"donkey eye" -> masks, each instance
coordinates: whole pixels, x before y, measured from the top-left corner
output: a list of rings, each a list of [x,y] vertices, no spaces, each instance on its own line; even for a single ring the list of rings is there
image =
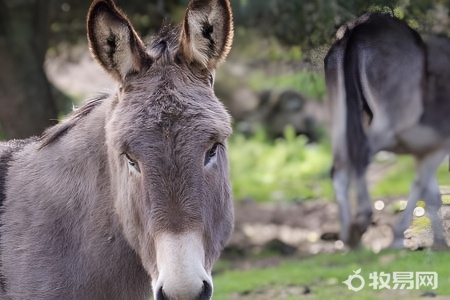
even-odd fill
[[[137,162],[133,159],[127,154],[125,154],[126,158],[128,161],[128,165],[133,168],[137,171],[139,172],[140,170]]]
[[[219,145],[219,143],[215,143],[213,147],[206,152],[205,157],[204,165],[206,166],[209,163],[214,159],[217,153],[217,149]]]

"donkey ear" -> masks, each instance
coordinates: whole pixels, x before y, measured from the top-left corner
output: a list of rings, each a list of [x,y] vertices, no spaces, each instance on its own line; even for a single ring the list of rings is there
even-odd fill
[[[145,50],[145,46],[134,30],[125,14],[117,7],[112,0],[94,0],[89,10],[87,21],[87,26],[89,46],[92,54],[97,61],[114,77],[122,82],[126,79],[127,75],[138,73],[146,67],[150,65],[151,59]]]
[[[230,51],[233,37],[233,24],[231,6],[229,0],[191,0],[184,17],[182,30],[180,51],[182,56],[190,63],[195,61],[204,67],[211,70],[216,68],[219,64],[223,62]]]

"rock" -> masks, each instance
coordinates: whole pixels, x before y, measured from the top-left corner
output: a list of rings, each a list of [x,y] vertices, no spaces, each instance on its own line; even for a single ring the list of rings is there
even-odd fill
[[[282,255],[291,255],[297,252],[297,248],[282,241],[278,239],[273,239],[266,244],[265,247],[267,250],[279,253]]]
[[[303,293],[303,295],[307,295],[311,293],[311,289],[307,286],[304,286]]]
[[[424,292],[422,295],[421,293],[421,297],[426,297],[433,298],[437,297],[437,294],[435,292],[429,291]]]
[[[321,235],[320,239],[324,241],[335,241],[339,240],[339,233],[335,232],[326,232]]]

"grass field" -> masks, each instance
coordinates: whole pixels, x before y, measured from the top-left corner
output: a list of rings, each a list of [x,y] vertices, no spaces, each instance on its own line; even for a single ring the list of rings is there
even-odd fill
[[[367,250],[362,250],[354,252],[327,254],[301,258],[282,258],[277,266],[247,270],[227,269],[227,261],[222,261],[217,264],[217,274],[214,278],[215,291],[214,299],[218,300],[239,299],[272,299],[374,299],[423,299],[422,294],[427,293],[432,296],[440,296],[436,299],[450,299],[450,252],[435,252],[423,251],[415,252],[390,250],[375,254]],[[431,287],[422,287],[409,290],[400,288],[400,284],[395,290],[394,272],[404,272],[416,274],[415,272],[437,272],[438,278],[437,287],[434,291]],[[387,283],[391,286],[391,290],[384,288],[379,291],[368,285],[372,282],[369,275],[374,272],[390,274],[391,278]],[[359,292],[350,291],[343,282],[352,274],[361,268],[360,274],[365,280],[365,287]],[[360,282],[355,278],[352,285],[359,286]],[[235,266],[240,264],[233,262]]]

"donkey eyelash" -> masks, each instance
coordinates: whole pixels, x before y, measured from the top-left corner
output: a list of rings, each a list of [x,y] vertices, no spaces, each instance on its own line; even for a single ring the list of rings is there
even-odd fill
[[[217,156],[217,152],[219,148],[225,146],[221,143],[217,142],[211,148],[206,151],[205,156],[204,162],[204,166],[206,166]]]
[[[134,168],[135,170],[136,168],[136,171],[140,172],[139,163],[138,165],[137,161],[132,158],[126,153],[122,153],[122,155],[124,155],[128,161],[128,165]]]
[[[215,85],[214,84],[214,77],[211,73],[210,75],[209,73],[208,80],[211,86]]]

